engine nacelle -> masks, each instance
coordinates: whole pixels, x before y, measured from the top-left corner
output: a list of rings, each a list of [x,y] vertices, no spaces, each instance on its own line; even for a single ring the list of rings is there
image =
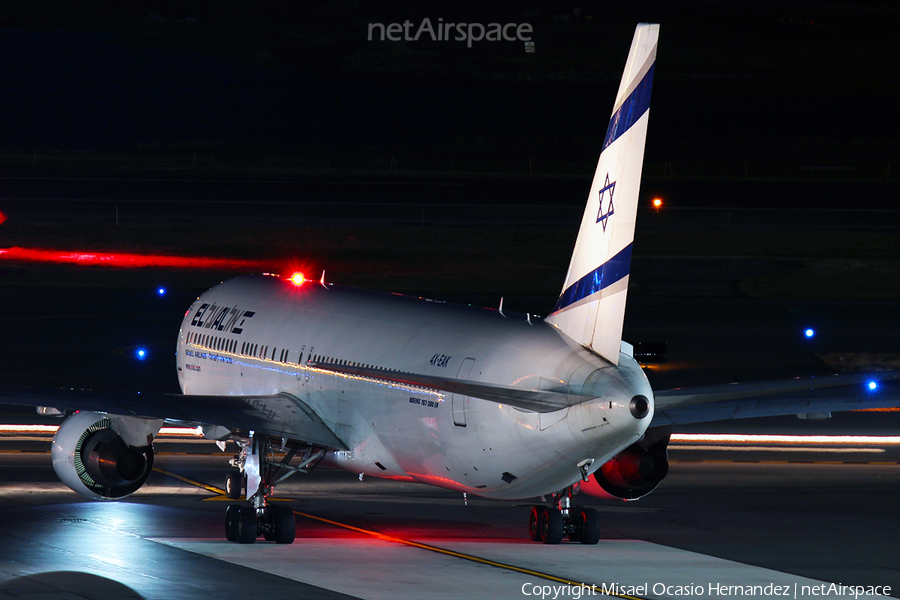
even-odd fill
[[[602,465],[599,470],[592,474],[587,482],[581,484],[580,490],[589,495],[624,500],[635,500],[652,492],[666,476],[669,468],[666,451],[671,431],[670,427],[649,429],[642,440],[630,446]]]
[[[52,465],[60,480],[74,491],[93,499],[118,499],[133,493],[145,483],[152,471],[153,461],[153,451],[151,445],[139,446],[129,445],[113,428],[113,418],[120,422],[130,419],[140,424],[140,419],[108,415],[94,412],[84,411],[73,414],[62,423],[54,437],[51,451]]]

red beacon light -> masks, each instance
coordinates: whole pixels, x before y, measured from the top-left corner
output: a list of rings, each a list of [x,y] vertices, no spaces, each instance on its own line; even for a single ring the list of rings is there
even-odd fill
[[[299,272],[296,272],[289,277],[289,281],[295,285],[300,286],[304,284],[306,280],[303,274]]]

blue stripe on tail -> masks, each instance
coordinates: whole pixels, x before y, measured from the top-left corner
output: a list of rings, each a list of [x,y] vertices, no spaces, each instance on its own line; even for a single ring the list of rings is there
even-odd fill
[[[655,61],[642,80],[611,118],[603,146],[603,151],[623,134],[649,109],[653,75],[655,67]]]
[[[595,270],[585,275],[563,292],[552,312],[557,312],[589,296],[606,288],[629,275],[633,243],[632,243]]]

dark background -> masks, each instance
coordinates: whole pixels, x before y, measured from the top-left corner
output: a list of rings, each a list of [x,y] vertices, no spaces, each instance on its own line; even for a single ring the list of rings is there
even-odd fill
[[[898,319],[891,308],[900,295],[898,185],[900,49],[894,37],[900,9],[894,2],[655,2],[579,4],[534,3],[296,2],[37,2],[6,2],[0,21],[0,110],[6,117],[0,139],[0,246],[226,257],[264,261],[275,273],[297,268],[337,283],[494,306],[504,297],[507,310],[546,315],[559,291],[634,27],[640,20],[662,23],[625,332],[629,341],[669,341],[670,365],[651,375],[657,388],[834,371],[821,355],[892,354]],[[195,295],[238,271],[104,268],[6,261],[0,267],[9,342],[0,352],[10,381],[42,379],[100,381],[112,372],[124,388],[147,379],[147,363],[133,364],[131,351],[143,342],[170,349],[179,317]],[[434,22],[530,23],[537,52],[526,55],[522,42],[369,42],[368,23],[421,22],[426,16]],[[68,359],[47,371],[32,357],[66,338]],[[154,352],[152,380],[172,388],[171,355]],[[120,322],[113,341],[91,339],[92,351],[79,352],[93,332]],[[824,328],[813,344],[796,337],[807,325]],[[164,307],[150,294],[160,284],[173,290]],[[648,208],[657,193],[666,201],[660,213]]]
[[[614,3],[500,2],[302,2],[272,0],[265,2],[60,2],[6,2],[0,20],[0,111],[6,118],[0,146],[8,166],[55,166],[51,159],[81,157],[72,168],[183,167],[236,170],[264,168],[293,173],[307,169],[419,172],[466,172],[589,175],[636,22],[662,23],[645,174],[651,177],[890,179],[890,162],[897,175],[900,134],[895,106],[900,79],[900,50],[894,37],[900,11],[894,2],[632,2],[625,8]],[[433,22],[531,23],[536,52],[526,55],[523,42],[412,42],[366,41],[368,23],[421,23],[426,16]]]

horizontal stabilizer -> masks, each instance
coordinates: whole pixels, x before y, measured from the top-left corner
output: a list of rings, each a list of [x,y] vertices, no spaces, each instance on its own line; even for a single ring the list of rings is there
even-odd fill
[[[370,368],[356,367],[327,363],[309,363],[309,366],[321,370],[385,382],[391,384],[413,386],[441,392],[458,394],[512,406],[531,412],[545,413],[555,411],[593,399],[591,396],[518,388],[451,378]]]
[[[730,384],[689,388],[678,388],[655,392],[656,412],[651,426],[703,422],[743,418],[831,412],[900,406],[900,387],[894,383],[900,376],[900,370],[873,374],[847,374]],[[869,388],[869,382],[875,382],[875,389]]]

